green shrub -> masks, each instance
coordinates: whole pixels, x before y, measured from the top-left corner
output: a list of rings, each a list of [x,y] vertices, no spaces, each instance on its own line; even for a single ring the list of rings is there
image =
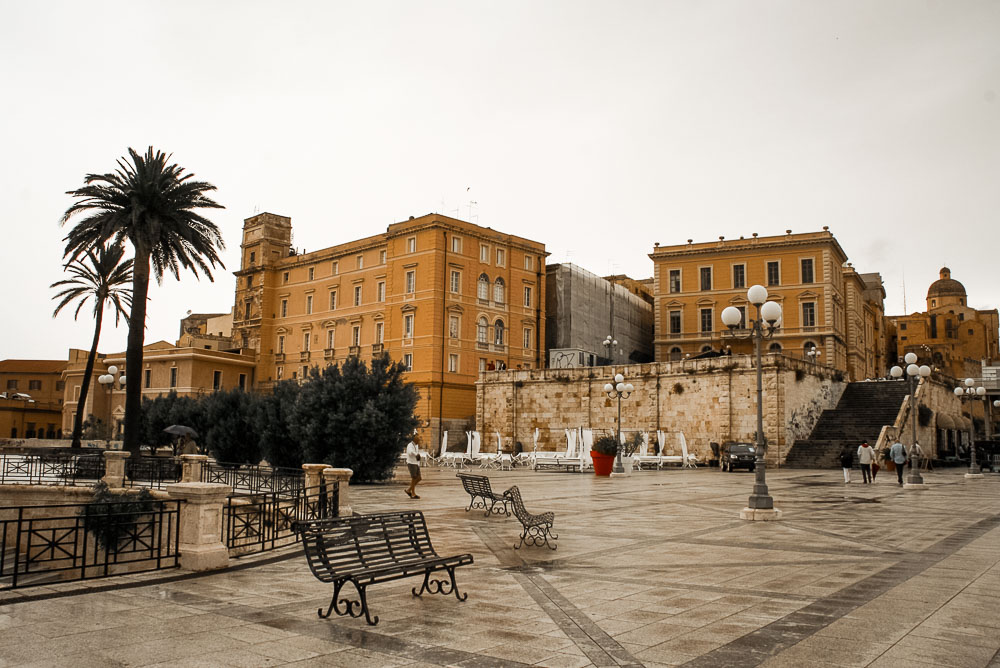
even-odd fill
[[[92,502],[84,506],[78,513],[84,518],[84,528],[93,535],[99,547],[109,553],[116,553],[124,538],[137,533],[134,525],[142,519],[142,515],[152,513],[154,506],[154,500],[148,488],[143,488],[137,495],[123,491],[114,493],[103,481],[94,486]]]
[[[617,439],[613,436],[602,436],[594,441],[592,448],[593,451],[604,455],[615,455],[617,452]]]

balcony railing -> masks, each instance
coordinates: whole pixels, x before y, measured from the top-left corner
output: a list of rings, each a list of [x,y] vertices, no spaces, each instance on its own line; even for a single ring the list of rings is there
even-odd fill
[[[493,352],[498,352],[503,353],[506,349],[506,345],[502,344],[498,344],[494,343],[492,347]]]
[[[485,342],[480,341],[478,342],[477,343],[477,349],[487,351],[490,349],[489,344]]]
[[[285,360],[285,353],[281,352],[275,354],[275,361],[278,362],[284,362]]]
[[[329,359],[333,358],[334,356],[334,348],[327,348],[325,349],[324,350],[324,358]]]
[[[354,357],[360,357],[361,347],[358,345],[353,345],[349,347],[349,356]]]
[[[300,361],[309,361],[311,357],[311,352],[309,351],[301,351],[300,354]]]
[[[372,356],[380,356],[384,351],[384,345],[381,343],[372,344]]]

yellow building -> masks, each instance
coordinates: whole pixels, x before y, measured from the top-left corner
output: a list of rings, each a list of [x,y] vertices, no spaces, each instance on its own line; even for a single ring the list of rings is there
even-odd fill
[[[61,360],[21,360],[9,359],[0,361],[0,438],[59,438],[63,397],[63,384],[61,374],[67,363]]]
[[[108,385],[99,384],[98,378],[108,373],[109,367],[114,366],[127,382],[140,382],[144,399],[166,395],[172,391],[181,396],[198,396],[218,390],[229,390],[238,387],[249,391],[255,380],[255,359],[250,356],[196,347],[178,347],[164,341],[144,345],[143,368],[138,374],[130,374],[125,367],[125,352],[97,355],[84,414],[85,418],[92,415],[114,428],[115,438],[119,437],[124,415],[125,393],[123,385],[119,382]],[[72,432],[87,359],[88,351],[72,349],[62,374],[65,390],[61,420],[63,434],[69,436]]]
[[[905,315],[888,317],[893,326],[890,347],[900,360],[908,351],[917,354],[920,364],[927,364],[938,368],[957,379],[982,377],[982,366],[995,364],[998,358],[998,309],[980,310],[969,307],[965,288],[959,281],[952,279],[950,270],[946,267],[940,270],[939,279],[930,285],[926,298],[927,311]]]
[[[848,257],[826,226],[823,231],[775,236],[732,239],[668,246],[656,245],[650,257],[654,263],[655,360],[668,361],[715,351],[752,352],[750,341],[734,341],[721,321],[721,311],[730,305],[739,308],[746,317],[754,317],[754,307],[746,301],[747,288],[757,283],[767,287],[769,298],[782,306],[782,324],[774,338],[766,343],[767,350],[798,358],[811,359],[842,371],[851,381],[884,375],[884,334],[881,278],[876,274],[858,274],[846,261]],[[820,353],[812,358],[805,354],[812,349]]]
[[[417,413],[424,423],[425,442],[434,450],[439,442],[440,429],[461,430],[475,415],[475,383],[481,371],[499,368],[535,368],[544,366],[544,325],[545,245],[434,213],[388,226],[387,232],[308,253],[297,253],[291,246],[291,219],[265,212],[245,220],[241,264],[237,276],[232,336],[239,348],[256,353],[258,387],[284,379],[302,378],[310,367],[341,362],[351,356],[369,360],[385,352],[408,367],[407,378],[418,390]]]

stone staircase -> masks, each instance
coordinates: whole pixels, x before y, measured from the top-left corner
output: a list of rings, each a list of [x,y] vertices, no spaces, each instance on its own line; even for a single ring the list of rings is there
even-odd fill
[[[830,468],[839,467],[839,454],[846,445],[854,452],[864,439],[874,447],[883,426],[893,424],[908,392],[907,381],[899,381],[857,382],[848,384],[836,407],[829,410],[824,410],[808,439],[796,440],[787,457],[785,466],[792,468]]]

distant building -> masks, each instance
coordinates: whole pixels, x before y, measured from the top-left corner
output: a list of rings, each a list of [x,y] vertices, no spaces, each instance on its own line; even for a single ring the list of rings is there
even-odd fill
[[[727,352],[750,353],[752,342],[732,340],[721,320],[721,311],[731,305],[741,310],[745,321],[756,314],[746,298],[747,289],[756,283],[767,287],[769,298],[782,306],[782,324],[775,337],[765,343],[766,351],[809,360],[841,370],[850,381],[885,375],[884,345],[883,302],[884,295],[879,274],[858,274],[847,262],[847,255],[827,228],[820,232],[792,234],[790,230],[781,236],[743,238],[708,242],[655,247],[650,257],[654,263],[655,360],[672,361],[691,356]],[[806,355],[815,349],[817,356]]]
[[[203,314],[191,314],[181,320],[178,347],[189,347],[230,352],[239,352],[238,347],[232,337],[232,329],[233,317],[231,313]]]
[[[939,279],[930,284],[926,298],[926,311],[905,315],[888,317],[894,329],[890,336],[890,346],[896,357],[894,364],[909,352],[917,354],[920,364],[927,364],[938,368],[957,379],[981,378],[983,366],[995,365],[1000,357],[997,350],[1000,333],[997,309],[980,310],[969,307],[966,291],[962,283],[952,278],[950,270],[945,266],[939,273]]]
[[[310,368],[341,362],[352,356],[368,360],[385,352],[408,368],[406,379],[415,386],[419,397],[416,413],[424,422],[424,443],[436,450],[442,428],[460,432],[475,415],[475,384],[482,370],[544,367],[545,245],[435,213],[389,225],[386,232],[304,254],[291,248],[291,218],[265,213],[245,219],[241,263],[237,276],[232,336],[237,347],[256,356],[256,385],[264,387],[279,380],[303,378]]]
[[[27,360],[10,359],[0,361],[0,438],[61,438],[61,417],[64,389],[61,374],[67,363],[61,360]]]
[[[653,317],[652,298],[641,283],[625,276],[600,277],[570,263],[549,264],[546,268],[545,312],[546,326],[546,349],[549,368],[560,368],[648,362],[653,360]],[[604,342],[609,335],[618,344],[605,347]]]

